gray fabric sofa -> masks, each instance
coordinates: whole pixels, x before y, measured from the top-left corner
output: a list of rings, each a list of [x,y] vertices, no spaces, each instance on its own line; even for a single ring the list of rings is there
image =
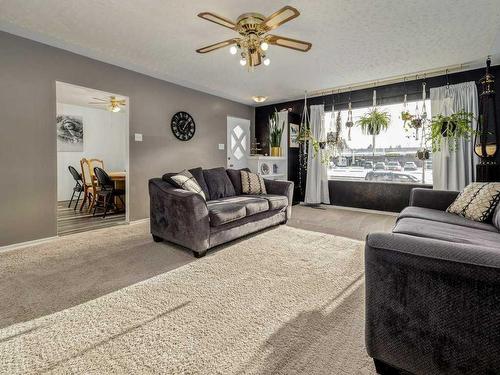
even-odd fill
[[[496,209],[493,220],[497,224],[475,222],[444,211],[456,197],[458,192],[415,189],[411,192],[410,205],[401,212],[392,233],[376,233],[368,235],[365,250],[366,304],[366,345],[368,353],[374,359],[378,374],[500,374],[500,231],[500,206]]]
[[[241,179],[239,170],[219,168],[206,169],[196,168],[190,170],[207,197],[206,201],[198,194],[180,189],[173,186],[169,179],[172,173],[167,173],[161,178],[154,178],[149,181],[150,205],[150,229],[155,241],[167,240],[190,249],[196,257],[204,256],[207,250],[213,247],[274,225],[283,224],[291,217],[291,211],[293,188],[293,182],[285,181],[277,181],[265,179],[266,195],[244,195],[241,191]]]

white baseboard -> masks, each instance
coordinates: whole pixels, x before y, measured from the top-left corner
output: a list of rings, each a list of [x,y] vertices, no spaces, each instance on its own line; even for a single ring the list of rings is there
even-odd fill
[[[0,253],[23,248],[27,247],[41,244],[46,243],[62,237],[56,236],[50,237],[39,239],[18,243],[13,244],[0,247]],[[130,225],[135,225],[149,222],[149,218],[145,218],[143,219],[135,220],[128,223]],[[107,228],[99,228],[94,230],[109,229]],[[76,233],[68,235],[69,236],[75,235],[81,233]],[[124,225],[127,225],[125,222]]]
[[[129,225],[134,225],[138,224],[147,223],[149,222],[150,218],[145,218],[144,219],[134,220],[136,221],[131,221],[130,220]]]
[[[23,248],[35,245],[37,245],[52,241],[58,238],[60,238],[56,236],[52,237],[50,237],[34,240],[4,246],[0,247],[0,253]]]

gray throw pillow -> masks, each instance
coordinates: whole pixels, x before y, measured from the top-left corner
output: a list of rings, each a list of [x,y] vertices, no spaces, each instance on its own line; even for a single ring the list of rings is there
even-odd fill
[[[206,200],[206,196],[198,183],[191,173],[187,170],[183,170],[183,171],[169,177],[175,184],[175,185],[184,190],[190,191],[198,194],[202,196],[204,200]]]
[[[198,168],[189,169],[189,171],[193,176],[196,180],[202,189],[206,197],[209,197],[209,191],[204,177],[202,168],[198,166]]]
[[[226,197],[234,196],[235,192],[234,188],[226,172],[225,168],[219,167],[220,168],[204,169],[203,174],[208,187],[209,193],[210,193],[209,200],[214,200]]]
[[[235,191],[235,195],[240,195],[242,194],[241,175],[241,171],[246,171],[250,172],[250,169],[246,168],[245,168],[237,170],[238,169],[227,169],[226,171],[233,185]]]
[[[250,172],[241,170],[241,174],[242,194],[250,194],[255,195],[266,194],[266,190],[264,180],[261,176],[255,173]]]
[[[457,214],[471,220],[482,222],[488,221],[491,217],[500,199],[500,183],[485,183],[475,182],[477,183],[472,183],[465,187],[452,204],[448,207],[447,212]]]

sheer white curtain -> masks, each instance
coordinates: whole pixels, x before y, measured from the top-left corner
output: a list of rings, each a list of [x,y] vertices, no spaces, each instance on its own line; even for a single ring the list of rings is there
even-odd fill
[[[472,140],[468,141],[464,140],[460,140],[456,151],[450,152],[448,148],[448,141],[445,139],[441,147],[441,151],[433,153],[433,185],[434,189],[448,190],[461,190],[467,185],[473,181],[473,170],[477,160],[472,150],[471,144]],[[431,108],[431,112],[433,116],[438,114],[449,115],[462,110],[473,113],[475,119],[478,118],[478,99],[477,88],[475,82],[466,82],[459,84],[446,86],[430,89]],[[476,119],[473,123],[474,130],[476,128]]]
[[[321,163],[323,150],[322,152],[321,148],[315,157],[312,145],[309,143],[308,152],[306,185],[305,198],[304,200],[306,204],[311,204],[330,203],[329,197],[328,184],[327,166]],[[324,122],[325,118],[324,113],[324,105],[312,105],[310,108],[310,127],[313,137],[321,141],[326,141],[326,127]]]

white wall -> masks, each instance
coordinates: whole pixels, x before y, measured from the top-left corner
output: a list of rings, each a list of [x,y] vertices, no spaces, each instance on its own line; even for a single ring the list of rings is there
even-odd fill
[[[57,197],[58,201],[70,200],[75,183],[68,169],[68,165],[71,165],[81,172],[80,165],[80,159],[84,157],[89,159],[92,158],[103,159],[105,171],[125,171],[126,165],[126,141],[128,140],[127,127],[128,115],[124,112],[114,113],[100,109],[96,109],[73,105],[57,103],[57,114],[73,115],[83,117],[83,129],[84,133],[83,148],[83,152],[57,152]]]

